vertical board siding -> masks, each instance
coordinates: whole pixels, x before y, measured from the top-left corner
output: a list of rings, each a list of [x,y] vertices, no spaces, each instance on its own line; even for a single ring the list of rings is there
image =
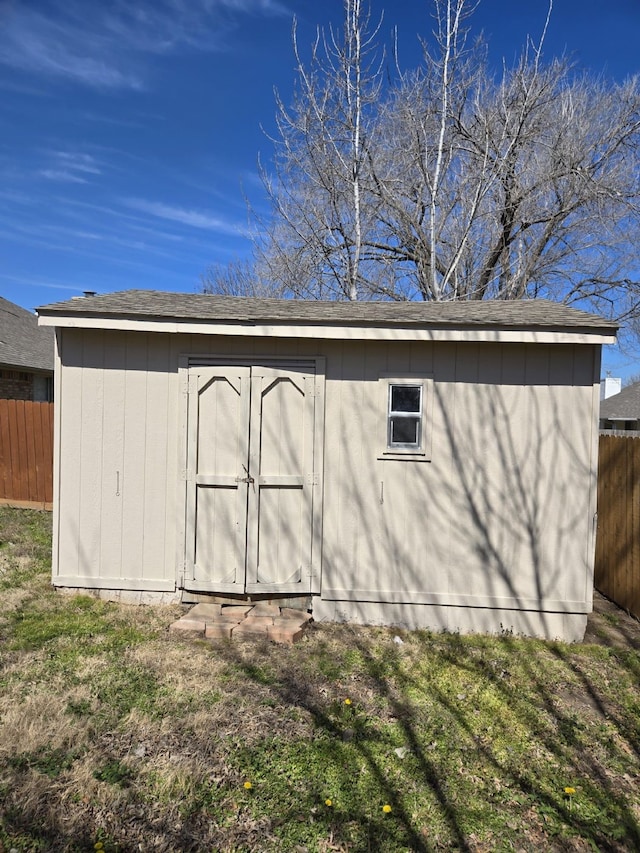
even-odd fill
[[[101,525],[95,522],[102,516],[105,501],[102,488],[104,464],[102,446],[105,435],[104,426],[112,407],[103,395],[105,353],[107,336],[102,331],[96,335],[82,335],[80,354],[83,367],[79,376],[82,411],[82,423],[80,441],[76,448],[80,469],[80,485],[78,525],[80,546],[79,555],[79,568],[93,578],[100,577],[101,561]]]
[[[176,485],[178,454],[176,447],[178,394],[177,389],[177,356],[169,335],[65,329],[62,334],[61,356],[60,505],[59,540],[54,576],[65,578],[81,577],[89,585],[129,588],[143,581],[151,585],[175,581],[175,499],[171,491]],[[168,523],[168,503],[173,514]],[[171,370],[171,355],[176,361]]]
[[[446,343],[412,344],[344,342],[326,346],[328,363],[325,501],[325,556],[322,587],[338,600],[361,591],[368,600],[389,600],[390,594],[410,602],[423,593],[445,598],[499,600],[510,606],[544,607],[546,602],[572,601],[589,607],[584,578],[592,572],[587,546],[591,526],[590,497],[592,484],[593,364],[590,351],[569,346]],[[381,374],[400,375],[415,372],[433,373],[432,461],[379,460],[387,409],[377,381]]]
[[[0,399],[0,502],[51,509],[53,497],[53,403]]]
[[[54,574],[68,584],[73,577],[82,578],[88,585],[134,587],[137,581],[148,586],[175,581],[185,555],[180,545],[184,523],[184,488],[180,488],[181,470],[185,467],[184,442],[179,430],[181,406],[187,406],[178,384],[179,355],[186,353],[233,356],[287,354],[320,355],[317,341],[279,341],[276,347],[259,340],[241,338],[215,339],[208,336],[66,329],[60,332],[60,389],[61,411],[60,448],[60,513]]]
[[[145,532],[141,561],[143,577],[150,579],[159,574],[163,577],[171,576],[175,568],[173,546],[167,540],[176,523],[176,515],[171,520],[170,530],[166,530],[167,499],[174,493],[170,483],[164,482],[167,473],[174,469],[177,456],[176,439],[170,436],[171,410],[178,407],[170,405],[170,382],[168,378],[171,373],[170,348],[171,336],[163,334],[154,346],[149,340],[146,370],[146,393],[145,410],[150,426],[146,431],[144,454],[144,502],[142,527]],[[165,526],[164,537],[151,532],[160,527]],[[177,363],[173,361],[173,373]]]
[[[130,578],[144,573],[144,542],[150,532],[144,526],[146,498],[154,485],[147,480],[149,461],[146,453],[148,439],[158,427],[153,412],[149,412],[147,392],[149,369],[148,350],[148,335],[128,335],[126,340],[125,363],[123,380],[124,388],[124,410],[126,414],[123,421],[122,452],[123,477],[121,487],[122,511],[122,554],[121,573],[123,577]],[[166,482],[161,487],[166,491]]]
[[[499,599],[505,607],[552,601],[585,602],[585,573],[589,573],[590,497],[593,478],[593,361],[590,347],[379,341],[275,340],[64,329],[62,353],[61,505],[59,573],[107,582],[174,582],[184,559],[186,448],[186,390],[179,387],[179,356],[317,356],[326,357],[324,468],[319,472],[323,490],[322,585],[338,601],[366,591],[370,600],[418,602],[420,594],[472,600]],[[381,375],[433,374],[430,461],[380,458],[386,441],[386,405]],[[274,519],[282,514],[272,494]],[[291,553],[292,572],[299,559]],[[275,540],[263,547],[279,548]]]
[[[81,468],[79,457],[84,432],[83,417],[83,402],[81,390],[83,354],[82,349],[82,334],[61,330],[60,335],[60,356],[63,367],[60,372],[57,402],[59,408],[60,434],[58,440],[59,511],[58,532],[58,549],[54,557],[54,575],[62,574],[74,577],[82,575],[79,564],[80,536],[79,524],[81,493]]]
[[[125,407],[126,332],[105,333],[104,359],[100,367],[97,363],[93,370],[84,370],[88,374],[82,388],[84,400],[92,400],[92,405],[103,412],[100,440],[97,431],[87,453],[101,453],[102,467],[99,478],[102,501],[102,515],[87,520],[101,535],[101,549],[99,567],[99,577],[105,578],[122,576],[123,496],[128,485],[128,473],[124,470]]]
[[[598,496],[598,517],[595,566],[595,588],[640,619],[640,437],[600,435],[599,442]]]

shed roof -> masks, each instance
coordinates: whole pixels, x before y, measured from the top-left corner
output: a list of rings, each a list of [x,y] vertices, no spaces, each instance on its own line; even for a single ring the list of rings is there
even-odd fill
[[[53,330],[48,328],[39,328],[37,315],[5,299],[0,296],[0,364],[13,368],[52,372],[54,368],[54,351]]]
[[[600,418],[610,420],[636,420],[640,419],[640,382],[636,382],[626,387],[617,394],[613,395],[601,402],[600,409]]]
[[[320,325],[393,327],[398,325],[435,328],[469,326],[521,329],[580,329],[612,335],[619,326],[615,322],[590,313],[547,300],[427,302],[362,301],[358,302],[269,299],[137,290],[129,290],[102,295],[80,297],[39,307],[38,312],[41,317],[102,317],[156,320],[248,324]]]

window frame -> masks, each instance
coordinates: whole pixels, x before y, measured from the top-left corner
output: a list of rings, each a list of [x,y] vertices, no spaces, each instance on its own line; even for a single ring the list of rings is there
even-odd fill
[[[422,417],[424,402],[424,391],[422,383],[409,384],[389,382],[388,387],[387,428],[387,448],[394,451],[401,450],[409,450],[414,453],[419,451],[422,445]],[[418,391],[417,409],[398,409],[393,407],[394,390],[403,388],[410,389]],[[394,441],[393,436],[397,422],[404,422],[415,424],[415,441]]]
[[[384,416],[381,438],[381,451],[378,455],[378,460],[431,461],[432,429],[433,387],[433,375],[426,373],[412,373],[400,374],[383,373],[378,377],[380,408]],[[391,409],[391,386],[404,386],[421,387],[421,408],[418,421],[419,445],[390,444],[391,430],[391,418],[396,416]],[[413,413],[406,413],[407,417],[411,417]]]

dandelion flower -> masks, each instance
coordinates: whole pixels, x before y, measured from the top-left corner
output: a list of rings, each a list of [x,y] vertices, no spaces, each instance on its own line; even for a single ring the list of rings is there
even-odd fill
[[[250,790],[252,787],[252,783],[248,780],[244,782],[244,787],[246,790]]]
[[[392,810],[392,809],[391,805],[387,804],[384,804],[382,807],[382,811],[386,814],[390,813]]]
[[[350,698],[345,698],[344,703],[344,704],[348,706],[352,704],[352,702]]]
[[[325,801],[325,805],[330,808],[333,804],[331,799],[329,798],[328,797]]]
[[[576,792],[575,788],[571,787],[566,787],[565,786],[564,791],[567,796],[573,796]]]

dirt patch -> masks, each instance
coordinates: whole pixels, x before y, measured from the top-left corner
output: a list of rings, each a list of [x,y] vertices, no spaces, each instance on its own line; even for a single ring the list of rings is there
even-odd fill
[[[594,591],[593,612],[589,616],[584,639],[585,643],[597,644],[613,648],[640,650],[640,621],[635,618],[597,591]]]

